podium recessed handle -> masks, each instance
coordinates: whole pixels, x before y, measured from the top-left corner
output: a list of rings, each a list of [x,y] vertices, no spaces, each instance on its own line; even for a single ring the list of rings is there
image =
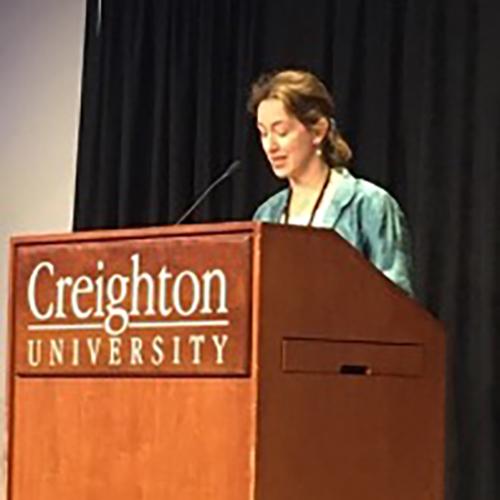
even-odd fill
[[[361,341],[348,341],[306,338],[297,338],[289,337],[282,339],[282,347],[281,368],[286,373],[307,373],[355,376],[363,377],[372,376],[421,377],[424,372],[424,347],[419,344],[404,344]]]
[[[370,367],[366,365],[350,364],[342,364],[339,368],[339,374],[347,375],[368,376],[372,374],[372,371]]]

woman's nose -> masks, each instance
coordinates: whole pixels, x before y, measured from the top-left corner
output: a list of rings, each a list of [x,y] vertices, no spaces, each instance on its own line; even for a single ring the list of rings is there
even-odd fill
[[[278,145],[276,141],[274,135],[270,134],[265,138],[264,143],[264,148],[266,152],[272,152],[277,150]]]

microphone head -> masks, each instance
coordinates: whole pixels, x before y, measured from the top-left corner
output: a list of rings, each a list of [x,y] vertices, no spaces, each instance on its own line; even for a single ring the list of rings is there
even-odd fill
[[[225,177],[226,176],[230,175],[239,168],[241,167],[241,162],[238,158],[237,160],[235,160],[230,164],[225,173]]]

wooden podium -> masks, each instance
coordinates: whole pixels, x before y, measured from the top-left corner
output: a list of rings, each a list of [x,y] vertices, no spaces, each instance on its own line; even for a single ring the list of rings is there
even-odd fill
[[[8,488],[8,500],[440,500],[444,499],[444,333],[440,324],[389,281],[332,231],[253,223],[216,224],[14,238],[11,251]]]

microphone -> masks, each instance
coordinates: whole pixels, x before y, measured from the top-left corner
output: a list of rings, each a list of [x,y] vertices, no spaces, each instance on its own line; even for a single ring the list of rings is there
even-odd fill
[[[233,174],[241,165],[241,160],[234,160],[229,166],[226,170],[209,185],[188,209],[175,223],[177,225],[184,221],[198,206],[208,195],[208,194],[224,180]]]

